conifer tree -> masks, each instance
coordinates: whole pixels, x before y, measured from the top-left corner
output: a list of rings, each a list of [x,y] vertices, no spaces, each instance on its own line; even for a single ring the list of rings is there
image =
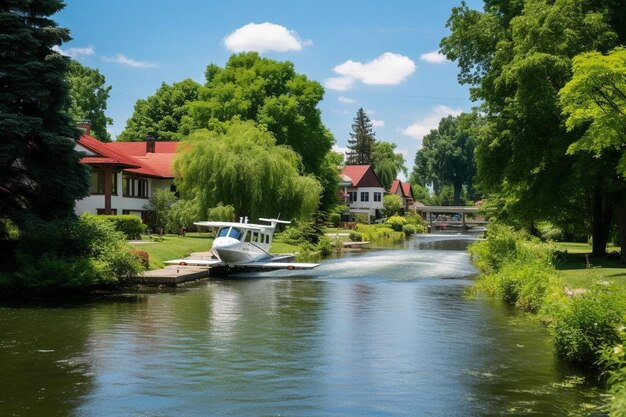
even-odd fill
[[[348,150],[346,164],[349,165],[368,165],[373,163],[373,158],[374,146],[376,141],[372,123],[363,108],[359,108],[352,124],[352,131],[350,134],[351,139],[348,140]]]
[[[89,180],[87,167],[79,163],[79,154],[74,150],[79,132],[68,115],[68,86],[66,75],[69,59],[52,50],[54,46],[70,40],[69,31],[59,27],[49,17],[63,8],[64,4],[58,0],[21,1],[17,0],[3,0],[0,4],[0,242],[8,237],[7,228],[11,222],[20,229],[30,218],[46,221],[73,216],[75,200],[88,195]]]

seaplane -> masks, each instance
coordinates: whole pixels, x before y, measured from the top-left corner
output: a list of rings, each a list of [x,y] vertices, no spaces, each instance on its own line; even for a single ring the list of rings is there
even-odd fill
[[[273,255],[269,254],[274,232],[278,224],[288,224],[292,222],[276,219],[259,218],[259,221],[266,222],[270,224],[256,224],[248,223],[248,217],[242,217],[239,222],[202,221],[193,223],[198,226],[213,228],[217,230],[210,252],[212,255],[211,259],[177,259],[164,262],[168,264],[211,267],[216,266],[228,267],[229,270],[276,270],[280,269],[295,270],[311,269],[320,265],[316,263],[304,263],[290,262],[294,259],[294,255]]]

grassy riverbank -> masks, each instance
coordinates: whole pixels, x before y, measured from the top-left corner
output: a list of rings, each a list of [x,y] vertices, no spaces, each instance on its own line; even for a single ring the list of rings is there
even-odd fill
[[[624,354],[624,345],[626,317],[626,290],[624,284],[624,269],[607,259],[603,265],[599,260],[591,259],[587,265],[586,247],[570,244],[558,246],[541,242],[503,225],[491,225],[487,240],[472,245],[469,250],[475,264],[483,274],[477,282],[477,290],[496,297],[533,315],[550,328],[558,356],[566,361],[582,367],[603,371],[608,377],[614,399],[611,406],[611,416],[626,416],[626,358]],[[562,248],[569,248],[566,254]]]

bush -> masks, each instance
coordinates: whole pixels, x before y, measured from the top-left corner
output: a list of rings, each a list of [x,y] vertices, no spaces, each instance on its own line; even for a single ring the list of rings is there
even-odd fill
[[[134,215],[102,215],[98,218],[111,222],[114,226],[116,230],[122,232],[125,236],[126,239],[140,239],[142,233],[145,233],[147,227],[140,218]],[[94,216],[89,214],[85,215]]]
[[[393,217],[389,217],[386,221],[385,224],[395,231],[402,231],[404,226],[407,222],[403,217],[397,216],[391,216]]]
[[[618,330],[621,341],[617,346],[604,346],[601,352],[600,362],[605,372],[609,375],[608,382],[610,386],[610,392],[613,397],[610,406],[610,417],[626,417],[626,352],[625,348],[626,342],[626,316],[622,320],[622,325]]]
[[[327,236],[322,236],[319,240],[316,249],[320,252],[321,256],[329,256],[333,251],[333,247],[334,249],[333,243],[329,237]]]
[[[415,229],[415,233],[426,233],[428,230],[428,226],[426,222],[420,215],[416,214],[412,214],[405,216],[406,223],[412,225]]]
[[[408,237],[409,237],[416,233],[416,228],[414,225],[410,224],[405,224],[402,228],[402,230],[405,236]]]
[[[356,213],[354,216],[355,222],[358,224],[369,224],[369,215],[362,213]]]
[[[601,356],[601,348],[605,346],[616,346],[620,341],[619,329],[622,324],[621,320],[626,312],[626,300],[622,291],[618,291],[614,288],[598,285],[588,292],[579,296],[573,297],[570,302],[558,311],[552,326],[556,349],[559,356],[571,362],[588,367],[597,364]]]
[[[354,231],[352,231],[349,233],[349,237],[350,241],[355,242],[359,242],[363,241],[363,237],[361,233]]]
[[[384,209],[383,210],[386,216],[392,216],[401,215],[404,211],[405,208],[403,198],[395,194],[385,195],[383,199],[383,205]]]
[[[340,225],[341,221],[341,214],[339,213],[330,213],[329,220],[330,224],[334,227],[338,227]]]
[[[400,231],[395,231],[389,227],[385,224],[375,225],[367,225],[359,224],[356,229],[362,236],[363,240],[373,242],[379,241],[396,242],[402,241],[404,238],[404,234]]]
[[[149,269],[149,255],[147,251],[132,248],[129,251],[141,264],[145,269]]]
[[[136,276],[142,269],[136,257],[130,254],[122,233],[115,230],[113,223],[98,216],[82,216],[78,219],[45,223],[38,221],[26,223],[16,251],[18,268],[0,275],[0,287],[14,291],[47,292],[87,289],[99,285],[119,285],[126,284],[130,277]]]

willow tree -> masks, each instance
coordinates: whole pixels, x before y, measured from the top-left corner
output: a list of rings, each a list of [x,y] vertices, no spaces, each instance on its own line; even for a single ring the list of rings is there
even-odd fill
[[[276,145],[276,140],[272,134],[257,127],[254,122],[235,120],[213,126],[213,130],[202,129],[195,131],[182,141],[175,161],[176,185],[184,199],[198,199],[201,213],[207,213],[209,209],[221,203],[235,207],[237,217],[244,216],[254,219],[259,217],[280,215],[284,218],[308,217],[316,210],[322,190],[317,180],[310,176],[302,175],[302,161],[299,155],[288,146]]]
[[[405,159],[402,153],[396,152],[397,144],[382,141],[378,141],[374,145],[372,156],[373,169],[383,185],[385,189],[389,190],[393,182],[397,177],[400,172],[403,172],[407,176],[407,169],[405,165]]]

